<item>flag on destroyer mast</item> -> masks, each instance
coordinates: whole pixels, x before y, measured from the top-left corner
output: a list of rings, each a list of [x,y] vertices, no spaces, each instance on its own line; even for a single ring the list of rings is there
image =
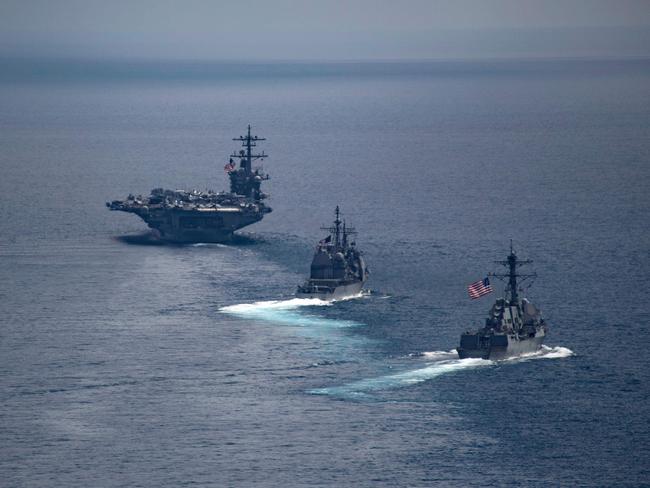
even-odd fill
[[[468,285],[468,292],[471,299],[476,299],[482,296],[494,292],[488,278],[488,277]]]

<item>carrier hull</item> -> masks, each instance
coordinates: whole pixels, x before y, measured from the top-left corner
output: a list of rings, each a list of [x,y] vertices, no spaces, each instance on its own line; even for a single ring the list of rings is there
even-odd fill
[[[176,243],[223,243],[231,241],[236,230],[260,221],[267,212],[261,211],[244,211],[236,207],[226,207],[212,211],[184,210],[180,209],[176,210],[165,209],[158,211],[134,212],[147,223],[150,228],[154,229],[161,240]],[[267,206],[264,210],[269,210]]]

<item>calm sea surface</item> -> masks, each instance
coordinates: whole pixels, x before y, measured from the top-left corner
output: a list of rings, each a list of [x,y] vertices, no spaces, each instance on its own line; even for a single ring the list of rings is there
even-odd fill
[[[650,450],[650,61],[385,64],[138,65],[29,63],[12,61],[0,77],[0,475],[2,487],[355,486],[363,487],[570,486],[648,486]],[[103,202],[158,187],[226,189],[223,166],[249,122],[266,143],[271,215],[245,230],[237,245],[152,246],[130,243],[120,237],[147,232],[144,223],[132,215],[107,211]],[[498,268],[492,261],[505,258],[511,237],[520,256],[533,259],[538,278],[528,293],[551,325],[544,353],[501,363],[453,358],[461,331],[481,323],[494,297],[469,301],[465,285]],[[307,276],[312,250],[339,203],[372,270],[367,296],[327,306],[291,298],[296,286]]]

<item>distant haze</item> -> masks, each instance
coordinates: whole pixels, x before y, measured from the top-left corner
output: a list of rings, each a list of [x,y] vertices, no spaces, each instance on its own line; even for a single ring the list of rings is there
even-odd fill
[[[423,0],[388,1],[352,0],[348,1],[246,0],[234,1],[172,0],[99,1],[95,0],[3,0],[0,4],[0,56],[244,60],[320,60],[569,57],[607,57],[650,56],[650,0],[496,0],[492,1],[470,0],[441,1]]]

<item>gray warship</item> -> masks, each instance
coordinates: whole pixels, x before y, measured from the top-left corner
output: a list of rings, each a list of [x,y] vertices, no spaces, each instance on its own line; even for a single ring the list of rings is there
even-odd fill
[[[340,220],[340,207],[336,206],[334,226],[320,228],[329,232],[329,235],[318,243],[311,265],[310,277],[303,285],[299,286],[295,296],[302,298],[315,298],[323,300],[336,300],[358,295],[361,291],[368,277],[369,273],[361,253],[356,247],[356,242],[348,240],[351,236],[356,235],[356,231]]]
[[[252,167],[253,161],[266,159],[267,155],[263,152],[254,154],[253,150],[263,138],[251,135],[251,128],[249,124],[247,134],[232,140],[242,142],[243,149],[233,153],[224,169],[228,173],[230,181],[230,192],[222,192],[191,190],[169,190],[161,188],[153,189],[148,197],[130,195],[124,200],[115,200],[105,204],[110,210],[133,213],[143,219],[162,241],[177,243],[220,243],[232,240],[235,231],[259,221],[272,210],[263,202],[268,196],[261,191],[261,182],[270,178],[261,169]],[[239,167],[235,164],[235,159],[239,159]]]
[[[518,277],[522,280],[535,277],[537,274],[518,274],[518,267],[531,263],[531,260],[520,260],[515,253],[511,244],[510,253],[505,261],[495,261],[507,267],[509,272],[505,274],[489,274],[507,282],[505,297],[497,299],[490,311],[484,327],[477,330],[464,332],[461,336],[460,346],[456,349],[460,358],[477,358],[499,360],[518,355],[535,352],[540,349],[547,333],[547,326],[539,310],[526,298],[519,298]]]

